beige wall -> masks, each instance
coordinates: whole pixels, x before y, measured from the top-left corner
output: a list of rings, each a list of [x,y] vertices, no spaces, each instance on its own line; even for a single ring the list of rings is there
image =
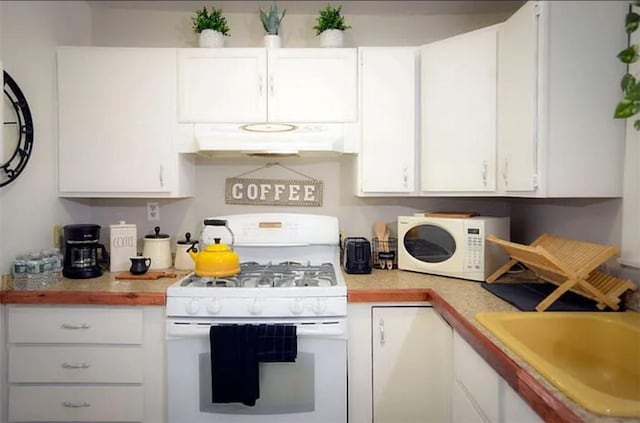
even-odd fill
[[[405,15],[393,16],[351,15],[345,14],[345,22],[353,28],[345,32],[345,47],[399,45],[419,45],[503,21],[509,15],[501,14],[477,15]],[[197,36],[193,32],[191,26],[192,12],[174,12],[163,10],[148,10],[105,8],[96,8],[93,14],[93,39],[95,45],[108,46],[177,47],[197,47]],[[257,13],[251,14],[224,14],[229,24],[231,37],[225,37],[225,47],[262,47],[264,32]],[[319,47],[319,42],[312,28],[316,24],[314,15],[299,15],[288,13],[283,21],[281,29],[282,47]]]
[[[56,154],[55,45],[156,46],[188,47],[196,45],[196,38],[191,29],[190,12],[124,10],[109,8],[90,9],[84,2],[1,2],[2,61],[21,85],[32,105],[36,122],[36,141],[33,158],[22,177],[0,191],[0,233],[2,237],[2,272],[7,272],[10,261],[16,253],[50,246],[52,224],[93,222],[103,226],[103,238],[108,237],[108,225],[123,220],[137,224],[139,239],[157,224],[146,221],[146,200],[122,199],[88,200],[62,200],[55,197]],[[620,200],[537,200],[417,198],[357,198],[350,194],[353,183],[351,158],[319,160],[305,159],[281,159],[280,163],[324,181],[324,206],[317,208],[295,208],[224,205],[224,179],[255,169],[267,162],[261,159],[210,159],[199,157],[197,161],[197,194],[194,198],[179,200],[160,200],[161,229],[175,238],[186,231],[198,233],[202,219],[210,215],[261,212],[293,212],[337,215],[346,234],[372,237],[371,228],[374,220],[383,220],[393,225],[397,216],[421,210],[470,210],[490,214],[511,214],[513,239],[528,242],[544,231],[595,242],[620,244]],[[506,15],[488,15],[472,16],[458,15],[385,17],[347,14],[345,19],[354,28],[347,32],[346,46],[399,45],[418,45],[505,20]],[[228,14],[232,36],[227,39],[227,45],[233,47],[261,47],[262,30],[256,14]],[[283,47],[313,47],[318,43],[312,30],[314,16],[288,14],[282,26]],[[287,176],[272,167],[263,176],[268,177]]]
[[[54,1],[50,2],[4,1],[0,3],[1,15],[1,58],[5,69],[17,82],[28,101],[34,120],[34,143],[32,155],[25,170],[15,181],[0,189],[0,231],[2,238],[0,253],[2,258],[1,269],[2,273],[8,272],[10,263],[16,254],[52,247],[52,224],[57,223],[65,224],[89,219],[90,207],[77,202],[71,203],[57,198],[56,166],[57,144],[57,113],[55,57],[55,47],[60,44],[89,44],[91,40],[91,18],[89,6],[83,2]]]

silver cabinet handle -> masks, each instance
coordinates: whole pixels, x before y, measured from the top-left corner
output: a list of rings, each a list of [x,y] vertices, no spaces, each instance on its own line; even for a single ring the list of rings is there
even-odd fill
[[[85,323],[77,324],[73,324],[63,323],[61,326],[62,329],[74,330],[83,329],[89,329],[91,326],[89,324]]]
[[[487,180],[488,164],[486,160],[483,160],[482,165],[482,171],[481,171],[484,188],[485,187],[487,186]]]
[[[84,402],[75,402],[65,401],[63,402],[62,403],[63,407],[70,408],[77,408],[90,407],[91,405],[92,404],[82,401]]]
[[[63,368],[70,369],[86,369],[90,368],[90,364],[87,363],[73,364],[65,362],[61,364],[62,369]]]
[[[272,73],[269,77],[269,81],[270,95],[273,96],[274,94],[274,77]]]
[[[408,172],[407,165],[404,165],[403,168],[403,183],[404,188],[407,188],[408,186]]]
[[[508,160],[506,159],[505,158],[502,173],[502,175],[505,188],[507,185],[508,187]]]
[[[164,180],[163,176],[164,170],[163,165],[160,165],[159,170],[159,179],[160,185],[163,189],[164,187]]]
[[[258,83],[259,95],[261,98],[263,95],[263,77],[262,73],[260,74],[259,75],[259,79]]]
[[[380,340],[380,345],[383,346],[384,346],[385,342],[384,325],[384,320],[382,319],[381,318],[379,322]]]

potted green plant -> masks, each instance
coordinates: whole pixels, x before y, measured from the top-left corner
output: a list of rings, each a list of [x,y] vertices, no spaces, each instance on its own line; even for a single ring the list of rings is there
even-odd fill
[[[618,59],[623,63],[627,65],[627,70],[621,81],[621,88],[623,92],[623,98],[617,105],[614,114],[614,118],[625,119],[629,118],[640,112],[640,83],[635,76],[631,74],[629,68],[631,64],[637,62],[640,57],[640,49],[637,44],[633,44],[629,41],[629,45],[617,55]],[[625,19],[625,30],[630,39],[632,34],[640,27],[640,15],[633,10],[633,7],[640,5],[639,1],[631,1],[628,12]],[[640,131],[640,119],[634,121],[634,128]]]
[[[226,19],[222,14],[222,10],[214,7],[211,8],[211,12],[208,11],[206,7],[204,7],[195,11],[195,14],[192,18],[194,32],[199,34],[199,43],[200,47],[224,47],[224,36],[230,36],[229,32],[230,30]]]
[[[320,37],[320,42],[322,47],[342,47],[344,40],[344,31],[352,27],[345,25],[344,18],[341,14],[342,6],[334,7],[327,3],[327,6],[319,11],[319,15],[317,18],[317,23],[313,28]]]
[[[280,25],[286,13],[286,9],[282,10],[282,15],[280,15],[275,1],[272,2],[268,15],[260,9],[259,12],[260,18],[266,33],[264,37],[265,46],[268,48],[276,48],[280,47],[280,40],[279,31]]]

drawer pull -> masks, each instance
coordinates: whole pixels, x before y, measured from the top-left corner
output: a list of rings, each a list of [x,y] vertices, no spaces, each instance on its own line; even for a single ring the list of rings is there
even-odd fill
[[[90,368],[90,364],[87,363],[73,364],[65,362],[61,364],[62,369],[63,368],[70,369],[85,369]]]
[[[71,324],[63,323],[60,328],[72,330],[83,329],[88,329],[91,327],[90,325],[86,323],[76,324]]]
[[[91,405],[90,403],[84,402],[76,402],[65,401],[61,403],[63,404],[62,405],[67,408],[77,408],[90,407]]]

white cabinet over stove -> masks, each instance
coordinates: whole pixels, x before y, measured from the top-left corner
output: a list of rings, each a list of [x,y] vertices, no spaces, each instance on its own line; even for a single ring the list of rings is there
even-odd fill
[[[242,48],[208,49],[178,49],[178,118],[180,122],[207,123],[248,123],[271,122],[298,123],[328,123],[353,122],[357,120],[357,80],[356,49],[320,49],[306,48],[284,49]]]

